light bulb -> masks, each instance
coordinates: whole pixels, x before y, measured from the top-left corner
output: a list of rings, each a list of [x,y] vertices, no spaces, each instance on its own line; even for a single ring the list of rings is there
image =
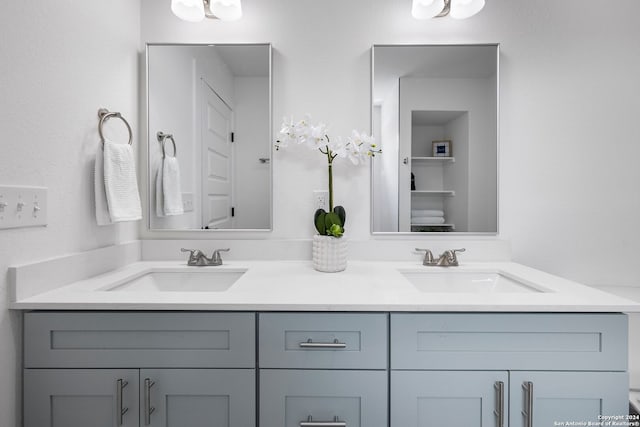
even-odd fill
[[[476,14],[481,10],[482,10],[485,4],[485,0],[451,0],[450,12],[450,16],[455,19],[463,19],[468,18]]]
[[[444,0],[413,0],[412,7],[412,16],[416,19],[428,19],[432,18],[436,16],[442,12],[445,6]]]
[[[221,20],[226,21],[230,21],[240,19],[242,15],[242,11],[241,4],[240,0],[210,0],[210,9],[213,15],[214,15]]]
[[[171,0],[171,9],[174,14],[179,18],[186,21],[193,22],[198,22],[203,20],[205,16],[204,10],[204,6],[202,0]]]

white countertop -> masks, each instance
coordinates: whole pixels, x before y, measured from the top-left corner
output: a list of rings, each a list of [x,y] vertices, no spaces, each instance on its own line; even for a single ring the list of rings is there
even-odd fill
[[[518,264],[509,262],[489,262],[465,263],[458,267],[425,267],[419,262],[391,262],[349,261],[347,269],[339,273],[322,273],[314,270],[310,261],[241,261],[237,260],[217,267],[187,267],[183,261],[158,261],[136,262],[110,272],[18,300],[9,304],[12,309],[73,310],[235,310],[258,311],[394,311],[463,312],[640,312],[640,303],[623,298]],[[437,293],[420,291],[399,271],[440,272],[498,272],[515,277],[543,291],[522,293]],[[232,271],[247,270],[228,290],[220,292],[116,292],[107,290],[121,283],[153,271],[181,272]]]

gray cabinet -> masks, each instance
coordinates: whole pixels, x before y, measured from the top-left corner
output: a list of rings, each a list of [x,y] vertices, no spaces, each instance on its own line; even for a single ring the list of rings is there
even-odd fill
[[[560,425],[555,423],[571,421],[597,424],[599,415],[622,415],[628,413],[628,378],[625,372],[528,372],[510,372],[510,397],[511,407],[509,427],[542,427]]]
[[[311,427],[323,425],[357,427],[387,427],[387,371],[323,370],[280,370],[262,369],[260,373],[260,427]]]
[[[255,426],[255,313],[235,313],[55,312],[25,313],[24,390],[24,426],[104,427],[133,426],[179,427],[187,426],[246,427]]]
[[[545,427],[564,421],[596,422],[598,415],[623,415],[628,408],[627,317],[621,314],[508,313],[264,313],[161,312],[29,312],[24,316],[24,426],[104,427],[135,426],[176,427],[256,427],[432,427],[448,425],[514,427]]]
[[[623,372],[591,372],[481,371],[391,371],[391,427],[438,427],[448,425],[514,427],[550,427],[566,421],[585,422],[598,422],[598,415],[621,415],[627,412],[627,375]]]
[[[60,426],[69,427],[159,426],[166,427],[202,427],[214,425],[218,427],[244,427],[255,425],[255,370],[245,369],[134,369],[123,370],[103,369],[26,369],[24,375],[25,411],[24,427]]]
[[[433,313],[391,314],[391,427],[426,427],[448,425],[514,427],[546,427],[569,421],[580,422],[598,421],[598,415],[623,415],[628,410],[627,339],[627,317],[620,314],[611,314]]]
[[[140,371],[141,404],[140,425],[163,427],[246,427],[255,425],[255,377],[254,370],[248,369],[144,369]]]
[[[388,351],[388,314],[381,313],[261,313],[259,317],[260,415],[260,427],[312,427],[317,426],[388,427],[387,397],[388,383],[387,369]]]
[[[468,427],[505,426],[508,419],[508,408],[505,404],[508,394],[508,373],[504,371],[391,371],[391,400],[390,417],[392,426],[419,427],[463,426]],[[501,419],[505,422],[500,424]]]
[[[136,369],[26,369],[24,373],[24,427],[62,426],[67,427],[113,427],[117,426],[130,427],[138,426],[139,410],[138,411],[139,373]]]
[[[388,315],[383,313],[259,313],[260,330],[259,337],[259,364],[261,368],[306,369],[387,369],[388,340],[387,323]]]

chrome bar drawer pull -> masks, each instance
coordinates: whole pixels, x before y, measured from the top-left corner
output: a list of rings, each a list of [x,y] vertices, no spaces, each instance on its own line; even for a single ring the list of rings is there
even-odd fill
[[[122,379],[117,379],[116,397],[117,419],[117,425],[122,427],[123,423],[123,419],[124,415],[129,409],[123,407],[123,390],[128,384],[128,382]]]
[[[147,377],[144,382],[144,397],[145,425],[151,425],[151,415],[155,410],[155,408],[151,406],[151,388],[155,383]]]
[[[298,347],[305,348],[346,348],[346,343],[340,342],[337,338],[332,342],[313,342],[310,337],[306,342],[300,342]]]
[[[526,422],[525,427],[533,427],[533,383],[529,381],[523,383],[522,387],[523,387],[525,394],[524,396],[525,400],[525,404],[526,410],[522,410],[522,415],[526,418]]]
[[[333,421],[313,421],[311,415],[309,415],[306,421],[301,421],[299,424],[300,427],[345,427],[348,425],[343,421],[339,421],[338,416],[335,416]]]
[[[504,381],[497,381],[494,385],[496,392],[496,410],[493,412],[496,416],[496,423],[497,427],[504,427]]]

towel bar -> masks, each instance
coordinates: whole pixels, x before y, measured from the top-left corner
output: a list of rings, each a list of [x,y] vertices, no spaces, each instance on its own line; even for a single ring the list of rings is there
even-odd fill
[[[129,139],[128,144],[132,146],[132,136],[133,138],[132,130],[129,124],[126,119],[122,116],[120,112],[111,112],[104,108],[98,109],[98,116],[100,119],[98,129],[100,138],[103,145],[105,140],[103,133],[103,125],[108,119],[112,117],[116,117],[122,120],[125,124],[127,128],[129,135]]]
[[[162,146],[163,158],[167,157],[166,156],[165,147],[166,138],[167,139],[171,140],[173,146],[174,152],[173,158],[174,157],[176,157],[177,152],[176,148],[176,144],[172,134],[166,134],[161,131],[157,131],[157,137],[158,141]]]

